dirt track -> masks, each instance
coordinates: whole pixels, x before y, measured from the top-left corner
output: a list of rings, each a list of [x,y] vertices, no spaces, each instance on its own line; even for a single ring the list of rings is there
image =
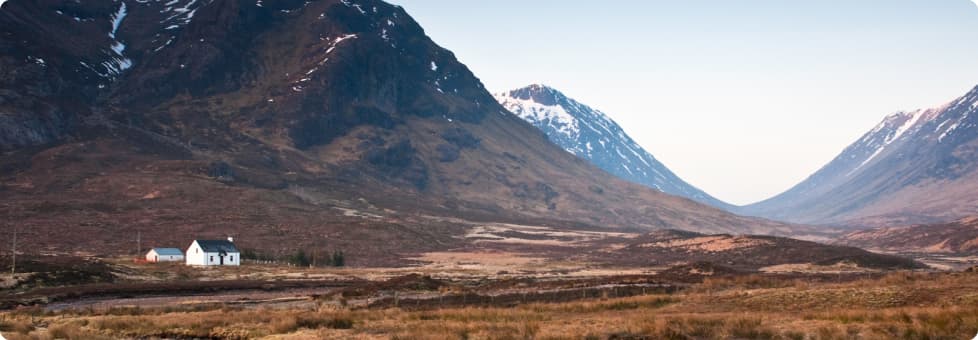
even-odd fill
[[[291,306],[305,302],[312,301],[313,296],[330,292],[336,288],[320,288],[318,289],[295,289],[273,292],[258,290],[254,290],[197,294],[180,296],[167,296],[113,297],[89,298],[53,303],[46,306],[44,310],[55,311],[88,309],[101,310],[124,307],[150,308],[157,307],[215,304],[234,305]]]
[[[360,283],[360,281],[300,281],[192,281],[157,283],[94,284],[69,287],[47,288],[36,289],[25,293],[8,292],[0,295],[0,309],[11,309],[19,306],[44,305],[51,309],[102,307],[175,305],[192,302],[199,303],[213,302],[218,303],[245,303],[250,301],[292,298],[327,293],[334,289]]]

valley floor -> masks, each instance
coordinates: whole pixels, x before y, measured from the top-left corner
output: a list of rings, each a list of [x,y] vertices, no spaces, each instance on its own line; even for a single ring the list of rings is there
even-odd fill
[[[934,272],[740,273],[708,264],[680,266],[649,273],[526,276],[488,275],[463,270],[451,275],[421,268],[407,269],[297,269],[293,267],[258,266],[209,270],[193,275],[182,266],[156,267],[116,263],[115,270],[126,272],[141,283],[84,284],[71,288],[77,295],[31,307],[21,307],[0,313],[0,332],[8,339],[117,339],[122,338],[315,339],[743,339],[969,339],[978,333],[978,272]],[[171,275],[184,276],[182,289],[165,293],[149,288],[175,284],[165,279]],[[10,298],[31,293],[27,290],[0,294]]]

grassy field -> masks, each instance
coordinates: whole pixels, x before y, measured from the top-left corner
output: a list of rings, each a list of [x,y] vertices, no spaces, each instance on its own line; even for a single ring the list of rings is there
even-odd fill
[[[102,339],[135,338],[301,339],[318,338],[361,339],[877,339],[971,339],[978,331],[978,273],[920,273],[898,272],[875,278],[839,283],[826,283],[803,279],[779,279],[775,276],[753,275],[709,279],[676,293],[613,298],[601,298],[559,303],[531,303],[505,307],[468,306],[425,310],[349,308],[333,299],[298,308],[238,307],[218,304],[156,308],[124,308],[46,312],[38,308],[29,308],[0,314],[0,332],[9,339]]]

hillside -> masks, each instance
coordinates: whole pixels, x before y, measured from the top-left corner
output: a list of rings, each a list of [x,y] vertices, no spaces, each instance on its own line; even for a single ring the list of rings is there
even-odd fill
[[[810,266],[817,268],[836,266],[849,266],[866,269],[907,269],[924,267],[911,260],[895,256],[872,253],[855,247],[822,244],[814,242],[779,237],[750,235],[711,235],[672,230],[664,230],[644,234],[624,242],[622,248],[612,253],[623,263],[653,265],[700,262],[713,263],[744,270],[776,270],[791,265],[795,267]]]
[[[978,254],[978,218],[970,217],[953,222],[927,225],[918,225],[902,227],[887,227],[853,232],[840,237],[836,243],[859,247],[883,250],[893,252],[910,253],[957,254],[964,254],[971,255]]]

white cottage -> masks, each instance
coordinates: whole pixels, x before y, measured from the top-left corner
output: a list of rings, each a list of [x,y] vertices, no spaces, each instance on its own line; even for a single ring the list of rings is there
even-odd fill
[[[175,248],[152,248],[146,255],[146,260],[149,262],[173,262],[184,261],[184,256],[183,252],[179,249]]]
[[[194,240],[186,252],[186,264],[200,266],[240,266],[240,252],[233,243],[233,239],[229,237],[227,240]]]

